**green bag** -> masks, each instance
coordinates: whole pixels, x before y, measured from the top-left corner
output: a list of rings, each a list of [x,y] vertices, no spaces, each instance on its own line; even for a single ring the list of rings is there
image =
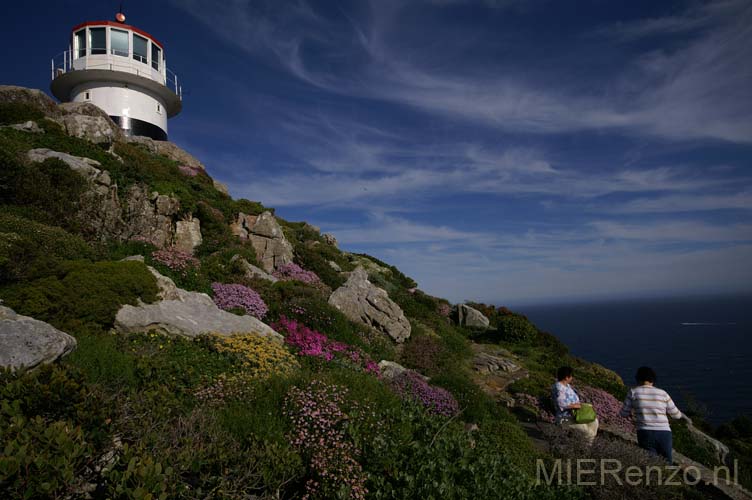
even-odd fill
[[[587,403],[582,403],[580,409],[575,410],[575,424],[585,424],[590,423],[596,420],[596,414],[594,409],[592,405]]]

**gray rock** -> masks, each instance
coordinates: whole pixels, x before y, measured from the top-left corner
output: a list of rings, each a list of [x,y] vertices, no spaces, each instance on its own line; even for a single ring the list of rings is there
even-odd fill
[[[238,264],[244,271],[246,278],[252,279],[256,278],[265,280],[273,283],[278,281],[278,278],[251,264],[239,255],[236,255],[231,258],[231,262],[238,262]]]
[[[391,380],[409,371],[413,371],[395,362],[390,361],[386,360],[381,360],[378,364],[380,371],[380,373],[383,378]],[[415,371],[423,380],[428,381],[430,377],[427,377]]]
[[[245,240],[249,239],[251,229],[255,223],[258,216],[252,215],[247,215],[241,212],[237,215],[237,218],[230,226],[232,233],[240,238],[240,239]]]
[[[479,352],[473,360],[474,367],[477,372],[489,374],[500,371],[507,373],[513,373],[519,371],[521,367],[512,360],[508,358],[493,355],[483,352]]]
[[[19,315],[9,308],[0,305],[0,367],[9,368],[15,370],[22,368],[32,368],[44,363],[49,363],[70,352],[76,347],[76,340],[71,336],[44,322],[25,316]]]
[[[33,149],[27,152],[27,156],[30,161],[40,163],[50,158],[59,159],[65,163],[74,171],[90,181],[99,183],[109,187],[111,183],[109,173],[98,168],[102,165],[98,161],[88,158],[75,156],[65,153],[59,152],[44,148]]]
[[[22,132],[31,133],[44,133],[44,130],[38,126],[36,122],[32,121],[27,121],[23,123],[1,126],[0,125],[0,129],[7,128],[17,130]]]
[[[293,247],[285,237],[282,229],[271,212],[267,211],[258,216],[251,216],[240,213],[238,220],[233,226],[233,231],[242,238],[244,233],[256,252],[257,259],[264,270],[269,273],[282,266],[293,262]]]
[[[174,225],[173,220],[180,208],[179,201],[175,198],[150,191],[145,185],[134,185],[129,188],[122,206],[123,216],[123,227],[112,230],[112,237],[122,240],[134,240],[148,242],[159,248],[163,248],[170,245],[173,241]],[[103,228],[103,232],[107,233],[107,228]]]
[[[60,116],[61,112],[54,100],[43,92],[37,89],[31,89],[18,86],[4,85],[0,85],[0,103],[16,103],[27,104],[39,110],[45,115],[51,117],[56,117]]]
[[[196,248],[201,244],[203,240],[200,228],[200,220],[196,218],[188,218],[190,219],[178,221],[176,224],[174,240],[174,246],[181,251],[192,254]]]
[[[457,319],[459,325],[477,328],[488,328],[490,323],[489,319],[479,311],[471,307],[464,304],[460,304],[455,307],[455,312]]]
[[[324,242],[328,244],[335,247],[338,247],[338,242],[336,238],[331,234],[327,233],[323,235]]]
[[[71,103],[64,103],[59,106],[63,113],[61,118],[62,124],[68,135],[85,139],[94,143],[112,143],[125,138],[121,128],[116,124],[112,120],[105,112],[95,105],[87,102],[73,102]]]
[[[328,263],[332,269],[336,271],[337,272],[342,272],[342,270],[340,266],[335,262],[330,260]]]
[[[254,333],[264,337],[268,336],[281,341],[283,337],[257,318],[247,315],[241,316],[219,309],[208,295],[202,293],[186,291],[177,287],[169,278],[162,276],[154,269],[149,268],[156,278],[162,300],[153,304],[125,305],[118,311],[115,321],[115,330],[125,333],[132,333],[151,330],[160,330],[171,334],[189,337],[195,337],[203,334],[214,333],[227,336],[241,333]]]
[[[227,196],[230,196],[229,190],[227,185],[215,179],[212,179],[213,185],[216,190],[223,194]]]
[[[352,320],[360,322],[388,335],[398,343],[404,342],[410,336],[411,326],[400,307],[389,298],[387,292],[371,283],[366,272],[362,267],[358,267],[350,274],[346,283],[332,293],[328,303],[335,307]]]

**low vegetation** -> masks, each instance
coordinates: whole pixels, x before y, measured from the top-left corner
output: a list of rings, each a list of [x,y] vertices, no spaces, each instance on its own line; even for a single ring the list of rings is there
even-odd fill
[[[471,376],[472,340],[496,345],[513,352],[530,375],[510,387],[524,401],[543,401],[557,365],[572,364],[582,382],[607,406],[623,397],[625,387],[611,371],[573,357],[553,335],[538,331],[525,317],[491,306],[476,305],[490,317],[493,330],[481,333],[458,327],[449,318],[449,303],[416,290],[417,284],[397,269],[371,256],[342,253],[308,224],[279,220],[295,252],[295,263],[279,271],[277,283],[247,277],[237,257],[258,265],[253,248],[228,229],[239,213],[258,214],[266,209],[259,203],[232,199],[217,191],[205,172],[185,171],[175,162],[130,143],[114,144],[115,157],[103,148],[64,134],[58,126],[24,105],[0,105],[0,124],[35,119],[46,133],[28,134],[7,128],[0,132],[0,299],[17,312],[45,321],[77,337],[77,350],[59,362],[32,371],[0,372],[0,495],[4,498],[311,498],[331,499],[466,498],[559,499],[598,498],[600,493],[572,487],[535,485],[535,459],[551,457],[535,449],[516,416],[480,389]],[[191,255],[137,241],[97,241],[80,231],[74,220],[83,184],[56,160],[32,166],[23,161],[23,152],[40,146],[98,160],[122,193],[136,182],[179,200],[181,215],[200,218],[204,243]],[[208,334],[191,340],[156,331],[124,336],[111,331],[119,307],[157,300],[158,287],[149,265],[185,289],[208,293],[223,310],[260,317],[284,336],[283,343],[247,332],[231,337]],[[340,286],[357,264],[366,266],[371,281],[386,290],[410,320],[413,336],[399,349],[388,337],[351,320],[327,302],[328,292]],[[739,454],[749,456],[750,426],[745,420],[721,428]],[[411,370],[394,379],[383,379],[376,364],[382,360],[397,361]],[[659,498],[680,498],[685,492],[672,492]],[[139,254],[144,262],[120,259]]]

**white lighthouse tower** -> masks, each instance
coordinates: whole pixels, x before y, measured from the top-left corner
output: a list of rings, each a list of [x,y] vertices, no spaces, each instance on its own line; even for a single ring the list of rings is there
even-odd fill
[[[167,140],[167,120],[180,112],[182,108],[182,89],[175,74],[167,69],[164,47],[155,37],[133,26],[125,24],[125,15],[118,13],[115,21],[95,21],[82,23],[72,29],[69,49],[52,60],[52,75],[51,90],[54,96],[63,102],[91,102],[106,112],[124,131],[127,135],[146,136],[156,140]]]

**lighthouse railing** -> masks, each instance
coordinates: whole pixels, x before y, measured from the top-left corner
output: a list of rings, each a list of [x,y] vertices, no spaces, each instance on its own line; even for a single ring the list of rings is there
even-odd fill
[[[127,59],[121,62],[120,58],[112,58],[105,56],[96,56],[92,58],[86,56],[75,58],[73,51],[67,50],[53,57],[51,61],[51,80],[71,71],[97,69],[101,69],[126,72],[150,79],[158,82],[172,90],[182,101],[182,87],[179,83],[177,74],[165,67],[165,73],[154,72],[151,67],[141,63],[135,64]]]

